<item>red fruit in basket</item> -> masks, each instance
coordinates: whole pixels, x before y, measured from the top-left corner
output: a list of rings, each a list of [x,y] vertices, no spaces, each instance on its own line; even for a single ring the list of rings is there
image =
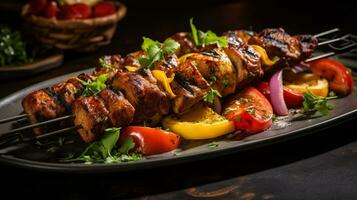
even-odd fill
[[[94,17],[101,17],[113,14],[116,12],[116,8],[114,4],[110,2],[101,2],[97,4],[96,4],[94,8]]]
[[[50,18],[57,18],[57,17],[59,13],[59,9],[58,5],[56,1],[51,1],[46,5],[45,14],[44,12],[45,17]]]
[[[30,5],[30,11],[35,14],[38,15],[45,9],[47,2],[47,0],[31,0]]]
[[[64,19],[86,19],[91,17],[92,13],[92,12],[91,8],[87,5],[83,3],[76,3],[71,5],[67,4],[63,5],[62,8],[60,16]]]

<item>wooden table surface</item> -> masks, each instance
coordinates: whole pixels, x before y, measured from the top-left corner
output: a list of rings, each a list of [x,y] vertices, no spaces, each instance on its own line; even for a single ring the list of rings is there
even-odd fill
[[[178,165],[126,173],[85,175],[71,175],[36,172],[0,165],[1,189],[0,195],[39,197],[50,199],[120,199],[127,198],[150,199],[249,199],[357,199],[357,137],[354,119],[327,130],[285,142],[218,158]],[[128,5],[128,16],[119,24],[117,32],[111,44],[100,49],[96,52],[84,54],[66,51],[64,64],[58,68],[29,77],[10,80],[0,80],[0,98],[32,84],[64,74],[95,66],[99,56],[114,53],[126,54],[139,48],[142,36],[148,36],[157,40],[162,40],[176,32],[189,30],[188,19],[193,16],[197,25],[204,30],[210,29],[219,33],[229,29],[249,29],[258,30],[268,27],[283,27],[291,33],[316,33],[339,26],[344,32],[357,33],[355,8],[346,1],[313,5],[307,1],[290,1],[286,2],[272,1],[198,1],[177,1],[162,3],[155,1],[145,2],[128,0],[123,2]],[[21,20],[9,21],[5,12],[0,17],[1,22],[13,25]],[[12,12],[10,16],[17,16]]]

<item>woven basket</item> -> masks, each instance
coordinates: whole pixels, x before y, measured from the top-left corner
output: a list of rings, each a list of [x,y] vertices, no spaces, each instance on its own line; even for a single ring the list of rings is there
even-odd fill
[[[24,5],[22,11],[22,15],[25,21],[25,25],[27,32],[34,36],[37,40],[47,45],[55,47],[59,49],[67,50],[69,49],[79,51],[95,51],[99,46],[109,44],[115,32],[118,21],[124,17],[126,13],[126,6],[118,2],[114,2],[117,8],[117,13],[103,17],[80,20],[62,20],[50,19],[33,15],[29,11],[29,4]]]

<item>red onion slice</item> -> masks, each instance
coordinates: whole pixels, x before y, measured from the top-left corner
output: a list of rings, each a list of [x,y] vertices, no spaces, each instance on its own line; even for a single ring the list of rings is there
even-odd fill
[[[283,94],[283,85],[282,76],[283,70],[279,70],[278,72],[274,73],[270,80],[270,97],[271,103],[276,114],[281,116],[285,116],[288,115],[288,109],[285,102]]]

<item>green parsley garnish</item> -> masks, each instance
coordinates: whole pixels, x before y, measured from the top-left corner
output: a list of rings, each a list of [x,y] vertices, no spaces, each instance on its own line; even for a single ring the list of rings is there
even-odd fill
[[[227,37],[223,36],[219,37],[213,32],[209,30],[210,31],[204,32],[202,31],[197,29],[195,25],[193,23],[193,18],[190,19],[190,24],[192,37],[196,46],[200,47],[204,47],[207,45],[215,44],[219,47],[227,47],[228,45],[228,41]]]
[[[11,65],[21,64],[25,63],[29,63],[33,61],[33,58],[29,58],[29,57],[26,50],[26,45],[21,36],[20,32],[11,30],[7,27],[0,27],[0,66]]]
[[[100,140],[93,143],[86,148],[79,157],[72,159],[74,157],[72,156],[68,159],[62,160],[66,162],[79,161],[83,161],[87,164],[96,163],[107,163],[124,162],[140,160],[142,157],[142,155],[137,153],[129,153],[130,150],[135,147],[135,143],[131,137],[126,138],[120,148],[116,150],[115,147],[119,138],[120,134],[120,128],[109,128],[105,130],[104,136]]]
[[[222,97],[220,93],[216,90],[212,88],[210,88],[208,92],[203,98],[204,101],[208,103],[211,103],[211,105],[214,101],[215,96]]]
[[[219,145],[219,144],[215,142],[212,142],[208,144],[207,145],[209,149],[214,149],[218,147]]]
[[[116,66],[111,64],[104,60],[106,59],[103,58],[99,58],[99,63],[102,68],[112,68]]]
[[[77,78],[78,81],[85,86],[85,89],[81,92],[80,96],[90,96],[98,94],[100,92],[106,88],[106,84],[105,83],[108,78],[108,74],[102,74],[92,81],[88,81],[86,82],[82,80]]]
[[[147,54],[146,56],[139,58],[139,62],[141,66],[149,68],[156,62],[164,59],[164,55],[166,55],[171,54],[175,52],[180,48],[180,44],[175,41],[176,40],[170,39],[165,40],[163,44],[159,42],[146,37],[143,37],[143,42],[141,46],[141,47]]]
[[[330,104],[329,105],[328,100],[337,98],[336,96],[330,97],[323,97],[317,96],[313,94],[310,92],[305,92],[304,95],[304,99],[303,104],[304,112],[311,113],[319,112],[320,113],[323,115],[327,115],[329,111],[333,109],[333,105]]]

